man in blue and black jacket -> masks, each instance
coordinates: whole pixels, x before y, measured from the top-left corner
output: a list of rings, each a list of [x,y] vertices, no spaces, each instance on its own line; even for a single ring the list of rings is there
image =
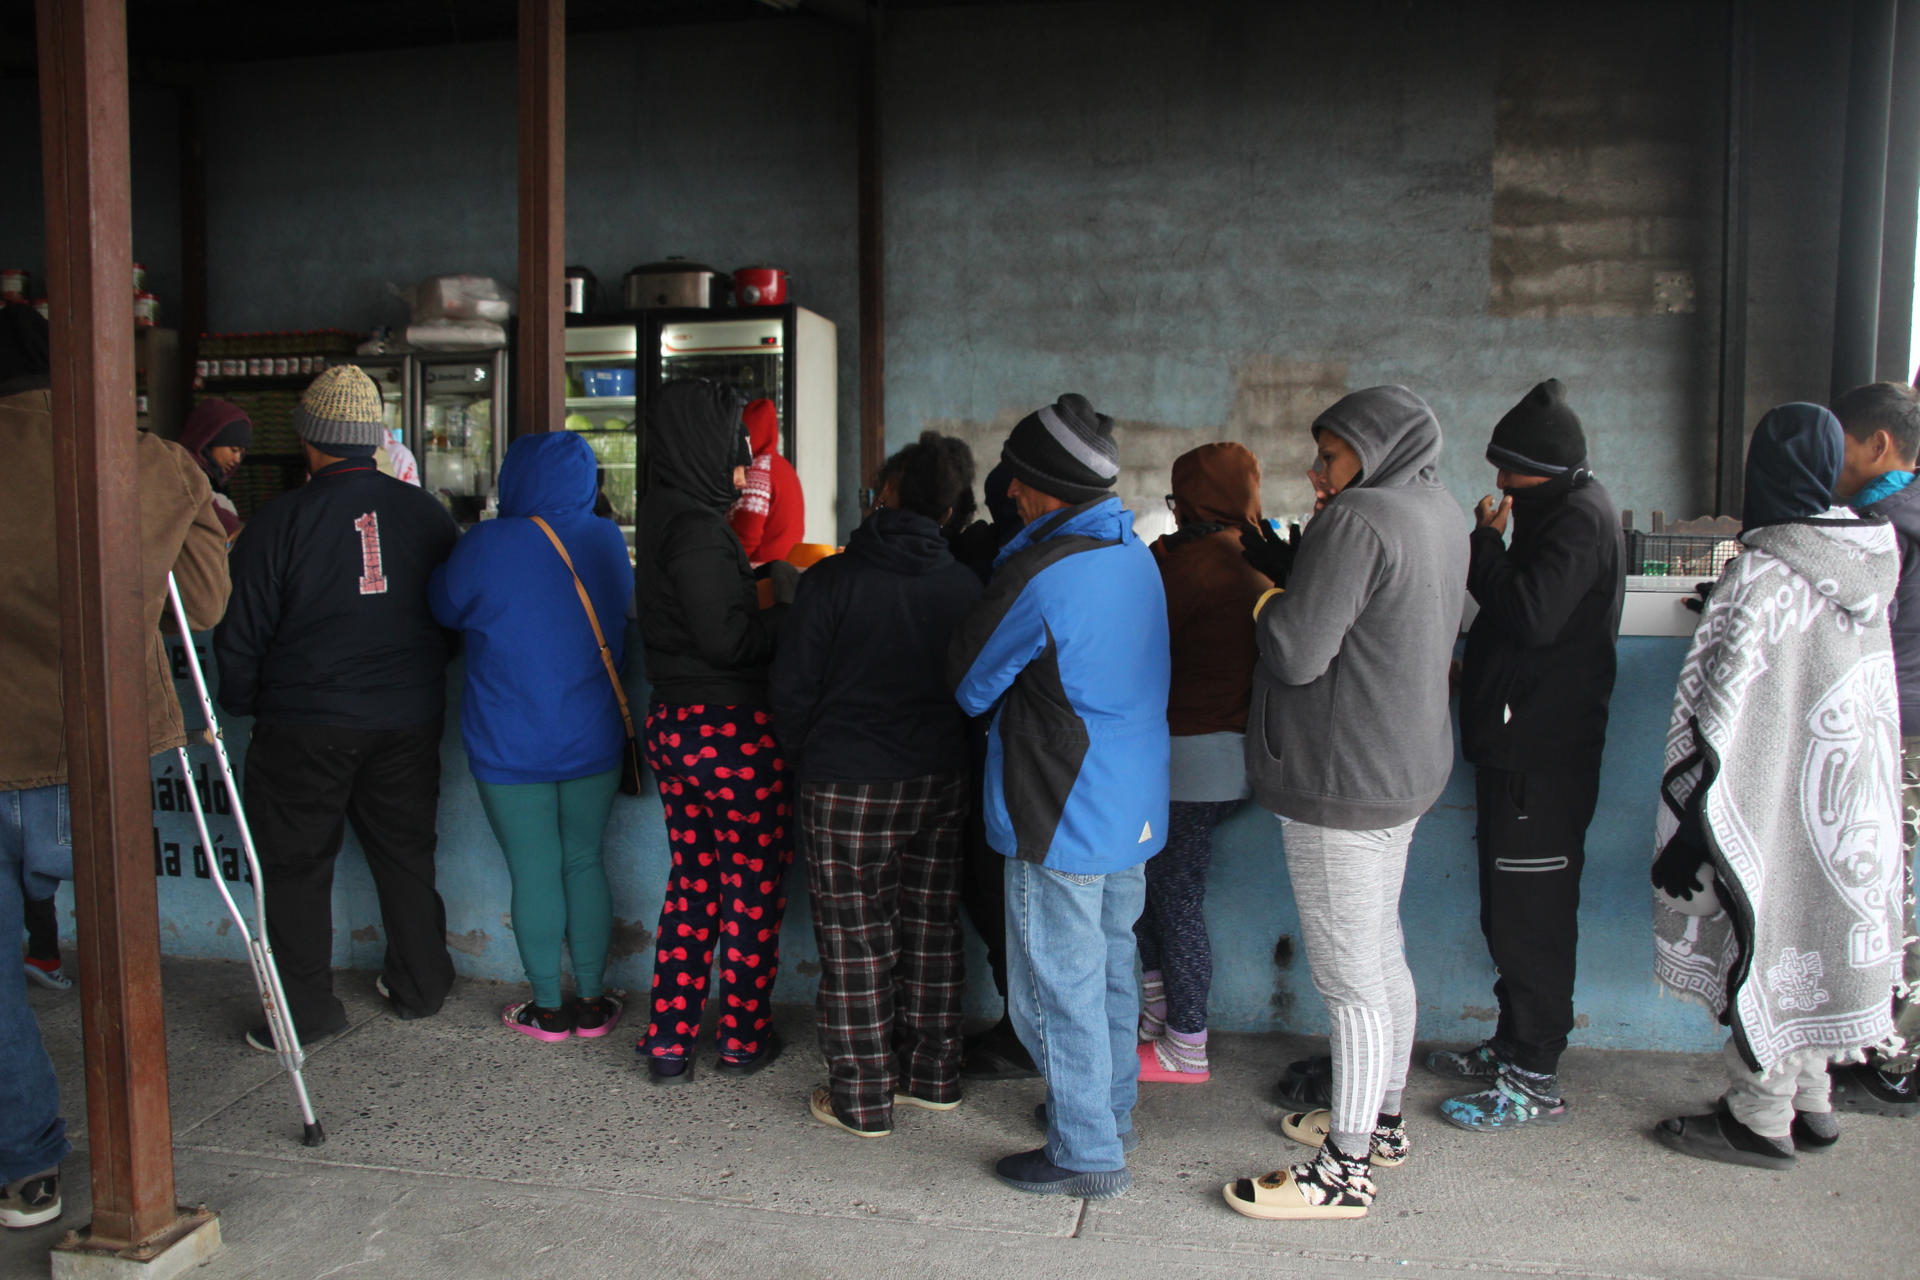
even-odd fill
[[[387,948],[378,989],[402,1019],[437,1013],[453,979],[442,901],[435,886],[436,822],[448,639],[428,609],[428,575],[449,556],[458,533],[451,517],[434,496],[378,472],[373,455],[385,436],[380,393],[362,369],[349,365],[326,370],[309,387],[293,413],[312,479],[260,507],[230,557],[233,597],[214,641],[222,708],[255,719],[245,764],[243,798],[262,865],[268,925],[295,1030],[304,1041],[343,1030],[347,1017],[331,983],[333,869],[348,821],[361,840],[380,901]],[[246,1036],[255,1049],[274,1049],[266,1026]]]
[[[1020,1191],[1097,1198],[1121,1194],[1130,1184],[1123,1151],[1135,1144],[1130,1113],[1137,1096],[1135,946],[1132,928],[1144,905],[1144,862],[1164,845],[1169,795],[1169,645],[1165,601],[1158,570],[1111,487],[1120,472],[1111,421],[1081,396],[1070,394],[1022,419],[1009,436],[1001,457],[1014,476],[1009,491],[1026,526],[1001,549],[988,590],[954,635],[948,666],[960,705],[970,716],[992,712],[983,799],[988,843],[1006,857],[1008,977],[1014,1027],[1048,1083],[1045,1146],[999,1160],[996,1175]]]

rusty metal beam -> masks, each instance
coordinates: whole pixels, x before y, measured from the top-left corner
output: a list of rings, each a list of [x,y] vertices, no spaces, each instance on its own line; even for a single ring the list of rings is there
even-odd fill
[[[885,458],[885,324],[883,124],[879,82],[881,73],[882,10],[874,4],[862,31],[857,85],[858,142],[858,235],[860,351],[859,361],[860,442],[859,511],[863,513],[872,501],[868,489],[875,481]]]
[[[565,391],[564,360],[565,0],[520,0],[518,14],[519,153],[518,157],[519,244],[518,255],[518,368],[515,392],[514,433],[545,432],[559,428]]]
[[[134,395],[127,63],[124,0],[36,0],[44,175],[46,255],[52,313],[55,512],[61,635],[93,1212],[89,1243],[96,1249],[130,1249],[153,1243],[177,1228],[167,1070],[160,987],[157,897],[152,865],[147,701]]]

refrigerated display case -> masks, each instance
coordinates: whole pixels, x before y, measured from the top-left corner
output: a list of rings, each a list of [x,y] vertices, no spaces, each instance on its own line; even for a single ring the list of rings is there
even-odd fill
[[[505,350],[421,354],[413,356],[415,378],[413,425],[406,438],[421,468],[422,487],[440,499],[461,526],[479,521],[495,494],[507,416],[507,358]]]
[[[805,308],[789,304],[769,307],[658,310],[641,313],[641,328],[650,335],[645,353],[651,365],[642,381],[648,394],[672,378],[704,377],[734,386],[746,400],[763,397],[774,401],[780,426],[780,450],[796,468],[805,501],[804,540],[832,545],[840,542],[836,516],[838,477],[837,326]]]
[[[413,356],[404,354],[357,354],[352,356],[333,360],[333,364],[350,363],[358,365],[373,381],[381,394],[385,427],[405,443],[408,439],[408,426],[412,384],[415,373]]]
[[[634,554],[636,512],[643,485],[644,425],[638,406],[639,327],[635,324],[599,323],[566,328],[564,426],[586,437],[599,463],[599,484],[627,541],[630,557]]]

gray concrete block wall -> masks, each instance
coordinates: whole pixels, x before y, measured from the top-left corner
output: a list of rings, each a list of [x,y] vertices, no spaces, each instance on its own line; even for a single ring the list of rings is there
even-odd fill
[[[1712,0],[1618,6],[1357,3],[1337,9],[1224,0],[1178,6],[1143,3],[963,6],[893,13],[885,49],[889,447],[945,425],[994,452],[1006,424],[1065,390],[1082,390],[1127,426],[1130,496],[1157,504],[1171,456],[1206,439],[1242,438],[1265,460],[1269,509],[1299,510],[1311,417],[1347,389],[1399,381],[1429,398],[1449,436],[1443,476],[1465,502],[1491,486],[1479,446],[1490,426],[1539,377],[1560,376],[1589,426],[1595,461],[1625,507],[1687,515],[1705,506],[1713,465],[1717,328],[1722,5]],[[502,43],[237,65],[211,79],[209,104],[210,322],[216,329],[362,327],[406,318],[384,286],[451,269],[515,273],[514,56]],[[796,298],[839,323],[843,473],[854,477],[859,413],[853,42],[846,30],[796,18],[580,37],[570,48],[568,254],[613,287],[634,263],[678,252],[722,268],[768,260],[794,272]],[[1826,394],[1848,32],[1832,7],[1756,0],[1749,422],[1772,402]],[[177,305],[177,197],[168,163],[172,100],[136,94],[136,248]],[[0,246],[38,238],[37,183],[0,209]],[[32,112],[7,112],[0,139],[37,179]],[[850,527],[856,483],[844,483],[841,518]]]

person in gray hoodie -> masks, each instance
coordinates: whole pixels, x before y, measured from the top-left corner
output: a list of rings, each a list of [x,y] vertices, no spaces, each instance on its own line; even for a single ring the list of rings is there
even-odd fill
[[[1329,1109],[1293,1112],[1282,1121],[1287,1137],[1320,1150],[1313,1160],[1225,1186],[1227,1204],[1249,1217],[1276,1219],[1364,1217],[1376,1193],[1369,1164],[1397,1165],[1409,1152],[1400,1112],[1414,1034],[1415,993],[1402,948],[1398,900],[1414,824],[1442,792],[1454,763],[1447,673],[1465,597],[1468,519],[1437,477],[1441,430],[1428,404],[1402,386],[1380,386],[1348,394],[1312,423],[1319,452],[1313,477],[1322,507],[1297,542],[1249,536],[1248,557],[1276,583],[1254,607],[1258,651],[1246,745],[1247,774],[1254,798],[1284,822],[1283,844],[1314,984],[1329,1005],[1332,1069]]]

